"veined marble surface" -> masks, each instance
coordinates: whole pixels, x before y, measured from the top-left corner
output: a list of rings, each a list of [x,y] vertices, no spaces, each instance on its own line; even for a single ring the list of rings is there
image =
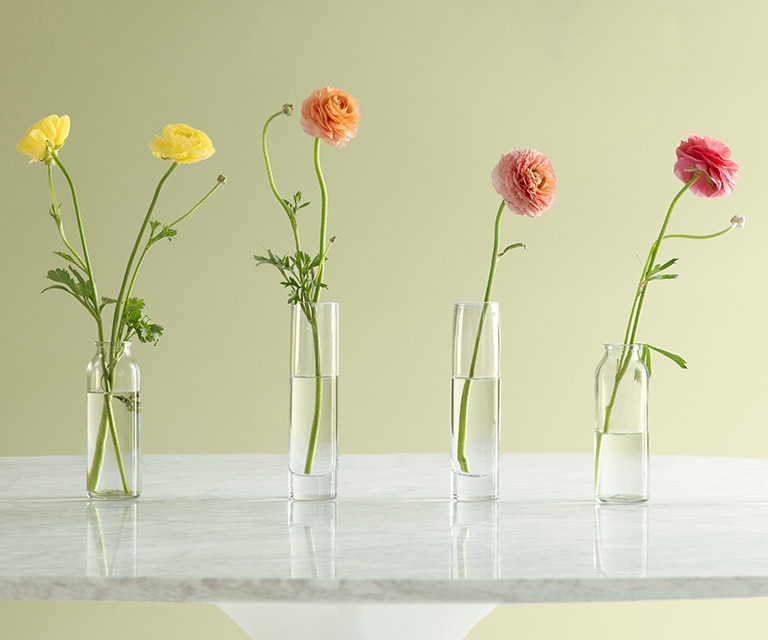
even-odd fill
[[[501,470],[501,498],[498,503],[452,503],[448,498],[448,456],[434,454],[342,455],[339,463],[339,497],[335,503],[290,503],[287,499],[287,461],[283,455],[236,454],[228,455],[149,455],[144,458],[142,498],[126,503],[88,502],[84,496],[84,457],[0,458],[0,599],[125,600],[246,603],[443,603],[562,602],[768,596],[768,460],[656,456],[651,461],[651,501],[644,505],[595,505],[591,492],[592,456],[584,454],[503,455]]]

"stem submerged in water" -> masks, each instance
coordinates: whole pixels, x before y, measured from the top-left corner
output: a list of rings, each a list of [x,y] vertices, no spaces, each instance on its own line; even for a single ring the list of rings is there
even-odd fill
[[[499,255],[499,239],[501,218],[506,204],[503,200],[498,209],[495,220],[493,250],[486,289],[483,302],[484,304],[478,326],[469,370],[462,389],[459,412],[459,420],[457,438],[457,459],[462,473],[469,473],[469,467],[466,455],[467,421],[468,407],[472,379],[474,378],[479,354],[479,349],[492,288]]]

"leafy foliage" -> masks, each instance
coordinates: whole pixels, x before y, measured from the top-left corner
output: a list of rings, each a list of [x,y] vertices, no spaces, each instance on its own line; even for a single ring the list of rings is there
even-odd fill
[[[288,304],[312,302],[318,289],[327,288],[325,284],[318,281],[318,269],[320,262],[320,255],[312,257],[303,251],[299,250],[293,255],[278,256],[269,249],[267,256],[253,256],[257,267],[264,264],[269,264],[276,268],[282,277],[280,284],[289,289]]]
[[[327,253],[327,247],[322,255],[312,256],[300,249],[298,241],[298,212],[311,203],[302,201],[302,193],[298,190],[293,197],[293,202],[282,197],[281,202],[290,222],[296,241],[296,250],[294,254],[288,254],[280,256],[267,249],[267,256],[259,255],[253,255],[257,267],[265,264],[273,266],[279,272],[282,279],[280,284],[289,290],[288,303],[309,303],[318,298],[320,289],[328,288],[326,284],[320,281],[320,266]],[[328,247],[335,241],[334,237],[329,240]]]
[[[124,307],[122,325],[125,329],[124,335],[121,339],[127,342],[134,334],[141,343],[148,343],[157,344],[164,330],[162,326],[152,323],[151,319],[144,313],[145,300],[133,297],[128,299]]]
[[[77,268],[71,266],[67,269],[59,268],[48,271],[47,278],[56,283],[43,289],[42,292],[50,290],[61,290],[71,295],[83,305],[86,309],[94,318],[98,318],[101,308],[96,309],[94,302],[94,289],[93,284],[90,278],[86,278]]]

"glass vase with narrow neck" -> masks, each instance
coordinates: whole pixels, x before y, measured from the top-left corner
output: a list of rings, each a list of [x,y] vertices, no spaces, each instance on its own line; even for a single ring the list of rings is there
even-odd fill
[[[498,302],[481,303],[455,303],[453,309],[453,366],[451,388],[451,499],[472,501],[493,500],[498,499],[498,479],[501,403],[500,354],[500,316]]]
[[[294,500],[330,500],[336,497],[338,406],[338,303],[332,302],[302,303],[292,305],[291,322],[289,465],[289,497]]]
[[[595,376],[595,399],[596,413],[594,451],[594,494],[598,501],[608,503],[633,503],[647,501],[649,496],[648,372],[641,358],[642,344],[605,344],[603,357],[597,368]]]
[[[115,500],[137,498],[141,493],[140,449],[141,402],[140,395],[140,369],[132,356],[130,342],[97,341],[95,353],[87,368],[86,374],[87,400],[87,463],[86,480],[88,496],[93,499]]]

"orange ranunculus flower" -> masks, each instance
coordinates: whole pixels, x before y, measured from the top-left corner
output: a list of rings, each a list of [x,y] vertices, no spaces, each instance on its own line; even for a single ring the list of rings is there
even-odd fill
[[[185,124],[171,124],[164,127],[162,131],[162,136],[155,136],[155,140],[149,146],[153,156],[163,159],[168,159],[181,164],[191,164],[208,158],[214,154],[215,150],[210,139],[204,132],[195,129]]]
[[[556,175],[549,159],[538,151],[530,149],[514,149],[502,157],[492,172],[492,184],[512,212],[534,218],[538,217],[551,205],[556,194]]]
[[[327,87],[313,92],[302,104],[300,125],[305,132],[313,137],[322,139],[326,143],[340,148],[346,145],[350,139],[357,135],[357,129],[360,116],[358,104],[354,97],[340,89]]]
[[[30,157],[30,163],[49,159],[49,142],[55,151],[64,145],[70,130],[70,118],[66,115],[59,117],[56,113],[42,119],[30,127],[25,134],[19,141],[16,147],[17,151]]]

